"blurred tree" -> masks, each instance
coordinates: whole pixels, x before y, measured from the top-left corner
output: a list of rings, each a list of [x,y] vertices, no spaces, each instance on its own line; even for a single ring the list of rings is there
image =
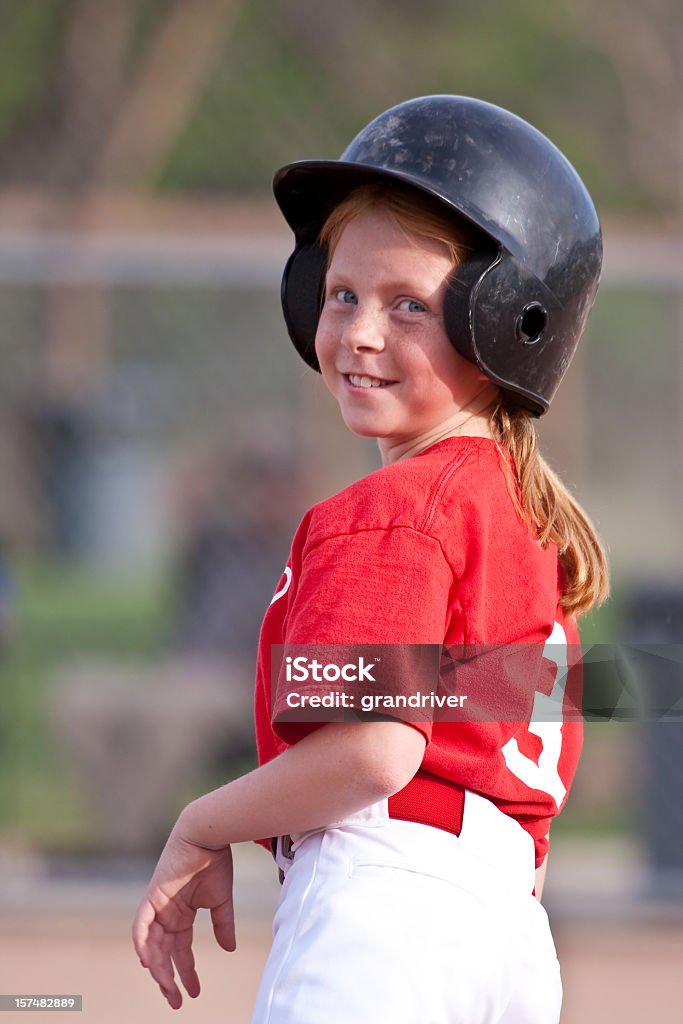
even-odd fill
[[[683,215],[683,19],[679,0],[603,0],[600,5],[591,5],[588,0],[563,0],[579,28],[594,46],[601,48],[609,57],[618,76],[626,103],[628,158],[634,179],[638,181],[642,189],[656,194],[662,207],[679,220]],[[677,374],[679,385],[676,432],[683,450],[683,294],[679,288],[677,292],[677,354],[672,361],[671,374]],[[677,473],[672,482],[679,500],[683,499],[683,474]]]
[[[109,132],[125,82],[127,40],[130,32],[137,0],[120,0],[115,4],[102,5],[95,0],[74,0],[66,6],[61,0],[62,30],[57,36],[58,50],[33,68],[34,83],[39,81],[42,87],[24,120],[16,125],[5,154],[4,162],[11,176],[73,189],[81,186],[89,179],[101,139]]]
[[[96,167],[95,178],[99,185],[120,187],[145,186],[156,177],[159,167],[187,120],[191,117],[195,103],[213,65],[230,23],[241,5],[241,0],[196,0],[190,4],[178,0],[168,8],[167,15],[150,44],[120,106],[113,132],[108,138]]]
[[[645,192],[656,191],[662,204],[683,213],[683,20],[680,0],[603,0],[597,5],[587,0],[563,0],[563,5],[586,44],[607,55],[617,75],[625,101],[628,159],[634,177]]]
[[[265,193],[275,165],[302,155],[336,155],[359,126],[393,102],[426,92],[457,92],[480,96],[520,112],[558,142],[573,157],[603,209],[660,209],[680,204],[683,187],[680,116],[683,23],[675,0],[606,0],[596,7],[587,0],[566,0],[550,5],[541,0],[348,0],[342,5],[331,0],[122,0],[110,5],[91,0],[26,0],[20,5],[0,4],[0,140],[0,181],[47,185],[70,191],[94,186],[190,193]]]
[[[450,92],[477,95],[515,110],[539,126],[571,154],[599,199],[614,208],[652,200],[634,192],[624,158],[623,103],[618,82],[605,54],[584,42],[567,12],[538,0],[487,0],[450,3],[430,0],[426,10],[414,0],[401,0],[400,6],[384,0],[338,4],[305,0],[254,0],[243,8],[195,112],[181,134],[157,184],[165,192],[265,192],[275,165],[302,156],[336,156],[360,126],[390,104],[421,93]]]
[[[46,4],[41,0],[25,0],[20,4],[5,4],[0,6],[0,66],[2,70],[0,77],[0,138],[12,130],[31,108],[42,88],[42,75],[35,71],[44,67],[55,48],[55,43],[59,40],[66,12],[63,3]]]
[[[7,176],[74,190],[90,189],[101,186],[145,188],[191,113],[230,25],[230,16],[241,6],[239,0],[122,0],[104,5],[96,0],[56,0],[51,21],[44,14],[49,5],[28,1],[23,18],[8,16],[11,44],[0,47],[17,56],[6,64],[0,96],[0,136],[4,127],[10,141],[0,166]],[[44,36],[49,37],[53,48],[48,54]],[[43,59],[25,62],[34,52]]]

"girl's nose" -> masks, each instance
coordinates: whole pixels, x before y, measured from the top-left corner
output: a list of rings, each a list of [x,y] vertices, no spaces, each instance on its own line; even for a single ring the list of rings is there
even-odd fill
[[[348,321],[343,332],[342,341],[351,351],[379,351],[384,348],[385,340],[385,330],[384,319],[381,312],[357,306],[352,317]]]

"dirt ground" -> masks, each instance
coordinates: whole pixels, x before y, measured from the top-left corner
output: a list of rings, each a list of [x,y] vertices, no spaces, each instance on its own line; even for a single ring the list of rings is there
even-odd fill
[[[83,994],[83,1013],[60,1011],[60,1022],[79,1024],[165,1024],[174,1020],[188,1024],[249,1024],[251,1007],[269,945],[270,915],[277,891],[268,859],[250,856],[242,866],[245,882],[238,904],[238,951],[226,955],[214,943],[205,920],[197,928],[196,955],[203,990],[198,1000],[188,1000],[178,1013],[171,1012],[137,962],[129,938],[130,920],[140,892],[139,882],[98,887],[86,884],[44,885],[24,876],[8,886],[6,874],[0,885],[0,994]],[[564,977],[565,999],[562,1024],[640,1024],[651,1019],[659,1024],[683,1024],[683,913],[594,915],[564,901],[551,914]],[[46,1021],[45,1011],[9,1011],[1,1021]]]
[[[83,1013],[60,1012],[59,1019],[64,1024],[120,1024],[124,1021],[166,1024],[173,1019],[191,1024],[248,1024],[252,1002],[268,946],[268,927],[243,924],[236,954],[221,953],[203,928],[197,943],[197,960],[204,990],[197,1001],[188,1000],[177,1014],[168,1009],[134,958],[128,940],[128,922],[117,915],[105,921],[79,920],[72,917],[30,925],[5,921],[0,936],[0,972],[4,993],[83,994]],[[662,1024],[683,1022],[683,928],[632,927],[626,930],[575,924],[557,929],[558,946],[563,967],[565,998],[562,1024],[642,1024],[650,1019]],[[3,1020],[45,1021],[46,1013],[24,1011],[3,1015]]]

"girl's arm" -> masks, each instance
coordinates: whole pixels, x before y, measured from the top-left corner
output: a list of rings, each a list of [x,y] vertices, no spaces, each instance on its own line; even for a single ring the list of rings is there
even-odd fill
[[[424,753],[425,739],[420,732],[401,722],[328,723],[268,763],[189,804],[180,815],[165,846],[133,924],[133,941],[142,965],[148,968],[172,1008],[179,1008],[183,1000],[174,976],[174,965],[189,996],[199,995],[199,985],[192,953],[192,926],[198,907],[210,908],[216,941],[227,950],[235,949],[230,844],[323,827],[402,789],[416,773]]]
[[[425,747],[425,736],[403,722],[331,723],[315,731],[272,761],[191,803],[181,814],[178,823],[182,835],[191,841],[209,847],[303,831],[325,826],[402,789],[413,777],[420,765]]]

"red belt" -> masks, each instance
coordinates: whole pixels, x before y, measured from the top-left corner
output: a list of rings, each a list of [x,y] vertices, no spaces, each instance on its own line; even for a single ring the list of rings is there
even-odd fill
[[[435,827],[459,836],[462,826],[465,790],[462,786],[420,770],[406,787],[388,799],[389,818],[411,821]]]

